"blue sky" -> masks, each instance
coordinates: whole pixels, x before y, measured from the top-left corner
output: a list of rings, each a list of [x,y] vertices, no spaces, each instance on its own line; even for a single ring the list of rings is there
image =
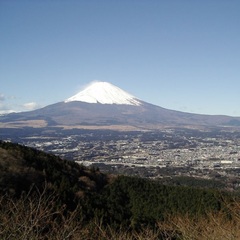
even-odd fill
[[[220,114],[236,116],[240,116],[240,9],[240,0],[205,0],[201,1],[179,0],[123,0],[119,1],[109,0],[70,0],[66,1],[48,0],[35,1],[17,0],[0,0],[0,113],[11,111],[23,111],[41,107],[64,100],[80,91],[82,87],[94,80],[107,81],[143,100],[166,108],[188,112],[208,114]]]

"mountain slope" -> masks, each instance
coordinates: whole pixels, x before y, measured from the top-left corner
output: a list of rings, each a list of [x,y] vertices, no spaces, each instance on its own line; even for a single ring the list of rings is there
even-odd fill
[[[228,126],[239,125],[240,121],[240,118],[235,117],[211,115],[204,115],[187,113],[166,109],[150,104],[142,102],[140,106],[109,104],[89,103],[75,101],[71,102],[62,102],[47,106],[41,109],[28,112],[18,113],[14,113],[0,117],[0,123],[17,126],[24,126],[36,122],[44,121],[46,126],[66,126],[71,127],[91,125],[96,126],[127,125],[144,128],[153,128],[161,126],[180,126],[182,127],[191,125],[192,126]]]
[[[92,171],[74,162],[63,160],[58,157],[51,154],[48,154],[38,150],[16,144],[0,141],[0,194],[10,193],[14,195],[19,196],[23,191],[28,192],[33,184],[40,190],[44,188],[47,183],[48,188],[58,192],[64,193],[63,201],[67,203],[72,204],[77,195],[81,192],[94,191],[98,190],[104,186],[107,182],[107,176],[97,171]]]

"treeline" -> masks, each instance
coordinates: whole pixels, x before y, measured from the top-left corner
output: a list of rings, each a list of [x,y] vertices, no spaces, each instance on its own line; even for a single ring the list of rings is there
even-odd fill
[[[197,188],[217,189],[222,189],[226,188],[226,185],[223,180],[220,180],[199,178],[188,176],[175,176],[171,177],[166,177],[159,179],[160,182],[168,185],[179,186],[185,186]]]
[[[217,212],[223,210],[224,206],[224,202],[229,196],[218,191],[214,190],[201,189],[188,187],[162,185],[155,181],[133,177],[120,176],[111,184],[104,188],[100,195],[94,195],[91,205],[92,210],[98,218],[102,218],[104,223],[113,225],[117,227],[122,226],[129,227],[133,229],[138,229],[142,227],[156,226],[159,221],[163,221],[170,215],[183,215],[187,213],[189,216],[196,217],[201,217],[205,215],[209,212]]]

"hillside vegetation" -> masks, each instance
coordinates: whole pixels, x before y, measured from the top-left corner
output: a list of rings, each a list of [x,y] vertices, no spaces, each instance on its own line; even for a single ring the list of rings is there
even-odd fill
[[[0,233],[1,239],[240,239],[240,202],[237,196],[224,192],[212,189],[164,185],[156,181],[126,176],[112,176],[104,174],[93,168],[86,168],[73,162],[63,160],[58,157],[30,148],[15,144],[0,141]]]

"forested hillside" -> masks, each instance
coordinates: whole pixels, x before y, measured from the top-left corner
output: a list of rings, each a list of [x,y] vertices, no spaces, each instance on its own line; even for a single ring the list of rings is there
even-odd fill
[[[126,176],[112,176],[104,174],[93,168],[86,168],[73,162],[63,160],[58,157],[37,150],[12,143],[0,142],[0,231],[1,239],[136,239],[240,239],[240,218],[239,214],[240,204],[238,197],[226,192],[221,192],[217,190],[203,188],[164,185],[156,181]],[[206,238],[212,235],[216,238]]]

